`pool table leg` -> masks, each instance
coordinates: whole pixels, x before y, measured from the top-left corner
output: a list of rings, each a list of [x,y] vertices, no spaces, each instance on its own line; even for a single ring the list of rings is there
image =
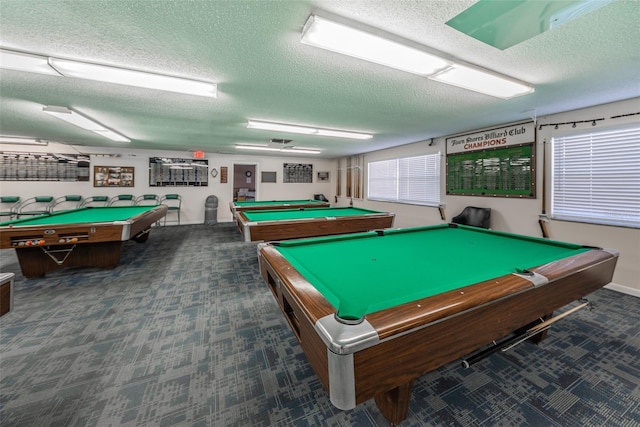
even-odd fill
[[[528,339],[532,342],[538,344],[543,341],[546,337],[548,333],[548,329],[546,329],[540,333],[535,335]],[[553,312],[551,313],[546,315],[540,318],[544,321],[551,319],[553,316]],[[534,322],[536,323],[527,326],[527,328],[534,326],[540,322]]]
[[[138,243],[143,243],[147,241],[151,230],[150,226],[136,235],[131,239]]]
[[[391,390],[385,392],[379,393],[375,396],[375,402],[380,411],[392,426],[396,426],[407,417],[409,405],[412,393],[413,380],[410,381],[399,386]]]
[[[118,266],[120,259],[121,250],[124,242],[120,241],[114,241],[110,242],[100,242],[75,246],[71,245],[64,245],[52,246],[50,250],[72,250],[64,261],[55,262],[44,252],[43,247],[16,248],[16,252],[23,275],[27,278],[37,278],[42,277],[49,272],[68,267],[96,267],[108,269],[114,268]]]

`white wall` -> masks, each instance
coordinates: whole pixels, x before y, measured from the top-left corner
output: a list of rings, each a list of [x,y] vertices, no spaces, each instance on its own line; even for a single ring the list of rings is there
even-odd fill
[[[117,158],[91,156],[92,173],[90,182],[29,182],[0,181],[0,194],[27,197],[42,195],[62,196],[67,194],[96,195],[113,195],[130,192],[136,195],[148,193],[164,194],[178,191],[183,197],[182,224],[200,223],[204,222],[204,202],[208,195],[219,197],[218,220],[224,222],[233,220],[228,207],[233,196],[232,177],[234,164],[256,164],[256,177],[260,177],[262,171],[277,171],[277,183],[257,183],[257,196],[258,200],[312,198],[314,193],[322,193],[333,202],[335,194],[336,161],[319,159],[221,155],[209,154],[209,168],[229,167],[229,184],[220,184],[220,175],[210,180],[208,187],[148,187],[148,158],[158,156],[190,158],[191,152],[131,150],[123,149],[100,150],[101,153],[118,153],[122,156]],[[365,180],[364,199],[354,201],[354,205],[378,210],[394,212],[396,216],[394,227],[405,227],[443,223],[437,208],[370,201],[366,200],[366,166],[369,161],[421,154],[442,152],[442,201],[445,205],[446,222],[468,205],[492,208],[492,229],[540,237],[541,233],[538,222],[539,215],[542,211],[543,155],[543,143],[567,128],[562,126],[557,131],[551,126],[546,126],[537,132],[537,198],[529,199],[459,196],[447,196],[445,192],[445,137],[435,139],[432,146],[426,141],[365,154]],[[551,239],[616,249],[621,253],[613,280],[624,290],[640,296],[640,229],[603,226],[562,221],[552,221],[547,225]],[[640,120],[637,115],[626,118],[609,119],[613,116],[639,112],[640,98],[537,118],[537,125],[585,120],[604,117],[606,121],[598,122],[598,127]],[[135,188],[93,188],[93,167],[98,165],[135,166]],[[314,184],[283,184],[282,179],[284,162],[291,163],[312,163],[314,167]],[[67,145],[55,145],[25,150],[25,147],[2,145],[3,151],[78,153]],[[317,182],[317,172],[330,171],[330,182]],[[546,167],[547,202],[546,211],[549,212],[549,168]],[[344,196],[337,199],[339,206],[347,206],[350,200]],[[576,125],[590,129],[591,123]],[[94,153],[99,150],[87,147],[86,151]]]
[[[0,195],[18,195],[23,199],[34,196],[49,195],[57,197],[72,194],[78,194],[86,197],[96,195],[114,196],[120,194],[132,194],[136,196],[149,193],[161,195],[178,192],[182,197],[181,224],[188,224],[204,223],[204,206],[206,198],[211,195],[217,196],[219,201],[218,214],[218,221],[222,222],[233,221],[229,206],[233,198],[233,164],[256,164],[257,198],[261,200],[282,199],[311,199],[315,193],[322,193],[328,197],[335,185],[335,161],[310,158],[241,156],[210,154],[205,158],[209,160],[209,171],[214,168],[228,167],[228,183],[224,184],[220,182],[221,174],[214,178],[209,176],[208,187],[149,187],[149,157],[193,158],[191,152],[136,150],[108,148],[83,147],[81,151],[89,153],[120,154],[120,158],[97,155],[91,155],[91,174],[89,182],[4,181],[0,181]],[[93,188],[93,166],[124,166],[135,167],[135,184],[133,188]],[[283,183],[283,163],[313,163],[314,179],[313,184]],[[0,150],[10,152],[41,152],[77,154],[73,147],[62,144],[52,144],[46,147],[31,147],[2,144]],[[260,183],[261,171],[277,171],[277,183]],[[317,182],[317,171],[330,171],[330,182]]]
[[[445,137],[435,139],[432,146],[426,141],[365,154],[365,187],[366,185],[367,162],[399,157],[442,152],[441,177],[442,175],[441,200],[445,206],[446,220],[441,220],[438,208],[380,202],[366,200],[366,187],[363,200],[353,200],[356,206],[392,212],[396,213],[395,227],[404,227],[435,224],[447,222],[466,206],[490,207],[492,211],[491,228],[498,230],[542,237],[538,219],[543,210],[542,197],[543,169],[547,172],[545,182],[547,189],[545,211],[550,213],[550,167],[543,168],[543,144],[557,134],[569,129],[592,128],[591,122],[582,124],[560,126],[556,131],[554,126],[544,126],[538,132],[536,149],[537,197],[533,199],[465,196],[446,196],[445,185]],[[620,290],[640,296],[640,229],[597,225],[553,220],[548,223],[549,238],[553,239],[619,250],[620,255],[613,280]],[[640,116],[636,115],[623,118],[610,119],[613,116],[636,113],[640,110],[640,98],[537,118],[537,130],[539,125],[605,118],[606,120],[597,122],[598,128],[626,123],[631,121],[640,122]],[[347,205],[350,199],[342,197],[338,199],[340,205]],[[547,155],[547,164],[551,155]]]

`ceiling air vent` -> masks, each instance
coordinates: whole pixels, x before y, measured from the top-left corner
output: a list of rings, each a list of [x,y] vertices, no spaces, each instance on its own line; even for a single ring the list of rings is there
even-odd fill
[[[281,144],[288,144],[292,142],[292,140],[290,139],[280,139],[274,138],[270,140],[270,143]]]

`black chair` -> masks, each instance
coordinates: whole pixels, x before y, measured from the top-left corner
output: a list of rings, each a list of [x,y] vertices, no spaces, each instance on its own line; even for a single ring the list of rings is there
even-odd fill
[[[453,217],[451,221],[453,223],[489,229],[490,225],[491,209],[489,208],[483,208],[468,206],[458,215]]]
[[[323,195],[325,194],[315,194],[314,196],[314,200],[322,201],[324,202],[328,202],[329,200]]]

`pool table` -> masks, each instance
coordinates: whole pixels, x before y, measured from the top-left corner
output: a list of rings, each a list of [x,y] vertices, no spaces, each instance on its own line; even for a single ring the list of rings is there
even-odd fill
[[[152,225],[167,214],[167,205],[157,206],[132,206],[86,207],[0,223],[0,249],[15,248],[23,275],[28,278],[42,277],[50,271],[73,266],[89,266],[105,268],[113,268],[118,265],[123,243],[130,239],[140,242],[146,241]]]
[[[308,359],[336,407],[348,410],[373,397],[382,414],[394,426],[406,418],[414,379],[446,364],[486,348],[493,342],[526,328],[534,328],[556,310],[598,289],[611,281],[618,254],[614,251],[453,224],[386,230],[346,235],[259,244],[260,271]]]
[[[237,227],[243,235],[245,241],[279,240],[340,234],[366,231],[392,227],[394,218],[393,213],[375,211],[361,208],[347,207],[327,207],[323,208],[306,208],[282,210],[243,211],[238,213],[236,220]]]
[[[237,213],[243,211],[266,210],[288,209],[299,208],[330,207],[330,203],[325,201],[310,199],[307,200],[303,199],[297,200],[274,200],[252,201],[234,201],[230,202],[230,209],[235,219]]]

